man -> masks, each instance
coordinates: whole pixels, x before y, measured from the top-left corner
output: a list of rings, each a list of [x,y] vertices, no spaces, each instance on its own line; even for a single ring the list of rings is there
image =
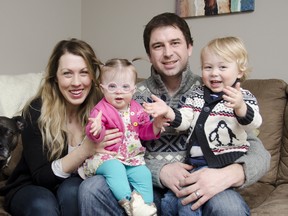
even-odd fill
[[[250,135],[249,140],[251,149],[247,155],[242,157],[234,164],[222,169],[203,169],[190,174],[191,167],[182,163],[186,154],[186,148],[187,134],[180,134],[173,129],[167,128],[159,140],[155,140],[148,142],[142,142],[147,149],[146,154],[146,162],[152,173],[154,186],[161,188],[169,188],[179,197],[187,197],[182,200],[182,204],[187,204],[193,201],[197,200],[192,209],[196,209],[205,203],[212,205],[213,201],[225,193],[219,193],[231,187],[237,187],[250,185],[262,177],[269,168],[270,156],[261,143],[257,138]],[[201,82],[201,78],[191,72],[188,64],[188,60],[192,52],[193,41],[190,34],[190,30],[185,20],[172,13],[163,13],[153,18],[146,26],[144,32],[144,45],[148,56],[152,65],[151,70],[151,76],[146,80],[138,84],[138,89],[134,97],[139,103],[147,102],[151,102],[151,93],[159,97],[172,107],[177,108],[181,107],[190,91],[193,85],[199,85]],[[230,198],[240,203],[243,202],[240,196],[235,192]],[[204,215],[209,209],[206,204],[203,210]],[[229,209],[229,203],[225,203],[225,210]],[[258,161],[264,157],[264,162],[255,164]],[[237,211],[230,209],[234,211],[232,215],[237,215]],[[245,208],[245,203],[243,203],[243,210]],[[187,188],[181,190],[182,186]],[[158,206],[157,199],[154,199]],[[219,214],[224,216],[224,212]],[[244,213],[242,209],[242,211],[240,215]]]
[[[263,176],[269,167],[270,161],[270,155],[264,148],[261,142],[255,136],[250,136],[249,140],[251,147],[248,153],[244,156],[238,159],[236,163],[220,169],[206,168],[190,173],[191,166],[183,163],[186,153],[186,145],[189,140],[186,132],[179,133],[172,129],[166,128],[160,139],[142,143],[147,148],[145,160],[152,173],[155,191],[155,195],[154,199],[158,209],[158,215],[161,215],[160,200],[169,188],[179,197],[183,198],[180,204],[185,205],[194,201],[192,208],[197,209],[203,205],[203,215],[242,215],[249,214],[249,208],[238,193],[232,190],[225,190],[232,187],[243,187],[253,183]],[[159,97],[172,107],[179,108],[185,101],[185,99],[190,93],[192,85],[201,85],[201,78],[191,72],[188,63],[189,58],[192,54],[193,42],[188,25],[185,20],[172,13],[163,13],[152,18],[145,28],[143,36],[145,49],[152,65],[151,70],[151,76],[146,80],[138,84],[136,93],[134,97],[139,103],[152,101],[151,93]],[[94,176],[81,185],[79,193],[79,201],[82,209],[89,208],[89,212],[98,215],[105,212],[105,215],[123,215],[124,211],[120,207],[110,191],[103,177],[98,176]],[[85,202],[85,197],[90,197],[86,199],[90,201],[92,195],[95,199],[94,203]],[[175,215],[178,213],[172,212],[171,215]],[[263,164],[258,162],[263,160]]]

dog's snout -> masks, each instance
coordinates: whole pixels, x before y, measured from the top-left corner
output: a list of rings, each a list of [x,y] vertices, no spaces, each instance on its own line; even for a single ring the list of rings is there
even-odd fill
[[[5,160],[10,157],[10,153],[9,149],[7,145],[2,145],[4,144],[0,143],[0,160]]]
[[[24,128],[24,120],[21,116],[17,116],[12,118],[9,118],[4,116],[0,116],[0,168],[2,168],[7,162],[12,152],[16,147],[18,142],[18,139],[21,134],[21,130],[22,132]]]

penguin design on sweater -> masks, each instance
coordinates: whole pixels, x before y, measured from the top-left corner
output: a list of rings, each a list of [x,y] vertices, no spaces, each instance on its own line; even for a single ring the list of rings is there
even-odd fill
[[[233,144],[233,138],[237,139],[238,140],[236,136],[231,129],[230,129],[225,121],[222,120],[218,122],[217,126],[209,135],[209,141],[212,142],[218,142],[214,145],[219,146],[232,146]]]

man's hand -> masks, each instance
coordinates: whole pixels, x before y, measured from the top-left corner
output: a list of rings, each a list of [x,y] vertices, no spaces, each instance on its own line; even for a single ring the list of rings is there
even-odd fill
[[[188,174],[190,175],[186,178],[181,180],[179,185],[183,188],[176,193],[176,197],[186,197],[182,201],[182,205],[186,205],[191,202],[197,200],[192,206],[192,209],[195,210],[197,209],[205,203],[211,198],[215,195],[231,187],[237,187],[243,184],[245,179],[244,172],[242,165],[238,164],[233,164],[226,167],[220,169],[206,168],[201,169]]]
[[[160,172],[160,179],[162,184],[166,187],[173,191],[176,195],[178,193],[181,188],[179,184],[180,181],[184,179],[190,174],[189,172],[193,167],[190,165],[178,162],[173,163],[169,164],[168,164],[164,166],[163,167]]]

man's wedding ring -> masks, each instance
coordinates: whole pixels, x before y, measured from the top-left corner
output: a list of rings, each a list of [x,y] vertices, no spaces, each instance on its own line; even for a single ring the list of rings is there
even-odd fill
[[[194,190],[194,192],[196,196],[198,200],[201,196],[198,191],[197,189],[195,192]]]

